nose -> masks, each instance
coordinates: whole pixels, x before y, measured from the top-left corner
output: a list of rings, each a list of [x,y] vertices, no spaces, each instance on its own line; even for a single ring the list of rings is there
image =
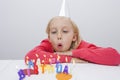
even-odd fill
[[[62,34],[59,32],[57,36],[57,39],[60,40],[62,39]]]

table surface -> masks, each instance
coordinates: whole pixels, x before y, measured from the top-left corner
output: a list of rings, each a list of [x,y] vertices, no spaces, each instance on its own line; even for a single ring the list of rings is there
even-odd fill
[[[67,64],[69,68],[70,70],[70,74],[72,74],[72,79],[69,80],[120,80],[120,66],[108,66],[95,64],[89,63],[81,63],[77,64],[79,63],[71,64],[73,63],[69,63]],[[0,79],[3,80],[19,80],[19,77],[17,73],[19,69],[26,69],[27,67],[24,62],[24,60],[0,60]],[[24,80],[57,80],[56,77],[56,72],[54,71],[53,73],[49,73],[45,72],[44,74],[40,73],[37,75],[31,75],[30,77],[26,76]],[[61,65],[65,66],[66,64],[65,62],[64,64]],[[52,65],[55,66],[55,65],[56,64]],[[17,69],[16,67],[17,65]]]

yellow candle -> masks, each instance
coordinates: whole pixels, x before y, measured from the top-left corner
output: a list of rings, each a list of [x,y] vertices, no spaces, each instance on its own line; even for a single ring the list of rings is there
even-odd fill
[[[42,71],[43,74],[45,71],[45,67],[44,60],[43,60],[41,65]]]

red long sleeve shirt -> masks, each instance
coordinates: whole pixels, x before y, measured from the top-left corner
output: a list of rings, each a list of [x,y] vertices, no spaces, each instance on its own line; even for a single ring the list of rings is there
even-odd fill
[[[92,44],[89,43],[82,40],[78,47],[76,49],[72,50],[72,56],[59,55],[60,59],[58,60],[63,63],[66,62],[66,57],[68,60],[68,62],[71,62],[72,57],[81,58],[79,59],[88,60],[86,61],[99,64],[108,65],[119,65],[120,63],[120,54],[114,49],[109,47],[107,48],[97,47],[96,45]],[[57,60],[58,56],[57,54],[54,54],[54,50],[51,44],[48,39],[44,39],[46,40],[43,40],[40,44],[30,51],[29,51],[25,57],[25,63],[28,60],[35,60],[36,63],[37,58],[40,58],[40,61],[43,61],[44,59],[45,63],[50,63],[49,60],[49,59],[53,59],[55,60],[54,64]],[[37,54],[38,56],[35,55]]]

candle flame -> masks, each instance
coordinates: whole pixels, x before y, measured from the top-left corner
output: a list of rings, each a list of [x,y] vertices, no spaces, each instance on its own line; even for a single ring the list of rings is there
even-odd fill
[[[46,55],[42,55],[45,57],[46,57]]]
[[[28,55],[27,57],[26,55],[26,59],[29,59]]]
[[[37,54],[35,54],[38,59],[38,57],[40,55]]]
[[[42,63],[44,63],[44,60],[42,60]]]
[[[57,60],[61,59],[60,58],[60,56],[58,54]]]
[[[68,62],[68,58],[66,56],[65,60],[66,58],[66,62]]]
[[[50,57],[53,57],[51,54]]]
[[[49,62],[51,62],[51,59],[49,57]]]

